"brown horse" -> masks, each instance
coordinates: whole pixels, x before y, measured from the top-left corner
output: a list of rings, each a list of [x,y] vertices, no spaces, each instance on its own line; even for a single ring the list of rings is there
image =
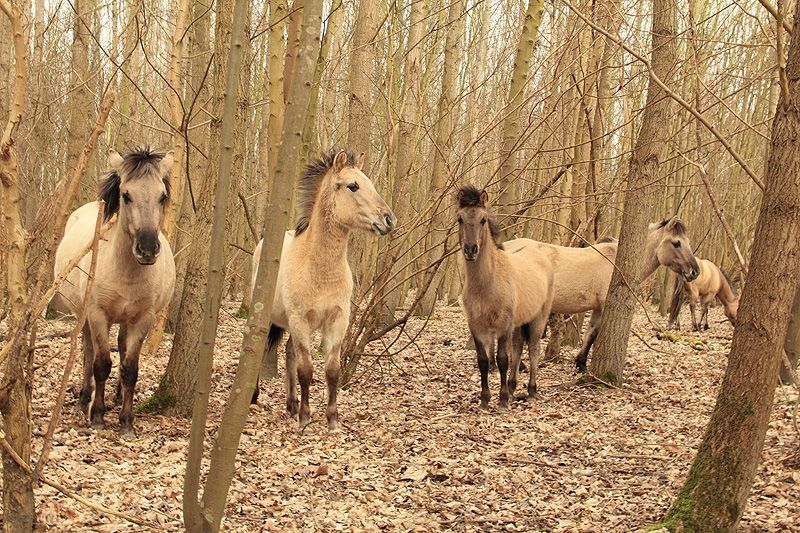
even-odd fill
[[[496,360],[500,375],[499,406],[507,409],[509,399],[516,387],[517,372],[522,346],[514,342],[515,332],[527,342],[531,370],[529,374],[528,397],[536,395],[536,370],[538,366],[539,343],[549,315],[553,296],[553,269],[548,260],[533,247],[522,247],[509,254],[497,241],[498,231],[486,208],[488,194],[472,186],[465,186],[460,189],[457,196],[460,245],[465,259],[466,279],[463,292],[463,304],[471,334],[474,338],[481,377],[481,407],[487,409],[490,396],[488,383],[489,361],[493,359],[497,340]],[[509,345],[513,345],[511,371],[507,373],[509,365]]]
[[[727,275],[715,264],[709,260],[701,259],[699,263],[700,273],[696,279],[688,283],[682,278],[677,278],[670,308],[669,324],[680,330],[679,313],[685,298],[688,294],[689,306],[692,319],[693,331],[699,331],[702,327],[709,330],[708,319],[708,308],[715,298],[723,305],[725,315],[735,327],[739,303],[739,297],[734,286]],[[696,307],[699,302],[701,306],[700,322],[696,321]]]
[[[105,385],[111,369],[109,331],[111,324],[120,324],[118,339],[120,358],[120,383],[117,390],[117,399],[123,399],[119,417],[121,434],[126,437],[133,436],[133,397],[138,375],[138,359],[142,344],[152,325],[155,315],[172,297],[175,280],[175,267],[170,245],[159,230],[170,191],[168,177],[173,161],[172,151],[165,154],[145,148],[129,152],[124,157],[112,150],[108,153],[111,170],[101,185],[100,197],[105,203],[103,216],[106,221],[118,212],[118,221],[99,243],[95,277],[91,292],[87,296],[87,319],[83,329],[84,371],[80,405],[90,418],[92,427],[98,430],[104,426],[105,402]],[[55,257],[55,274],[61,272],[75,256],[93,240],[99,202],[92,202],[84,205],[70,215]],[[61,299],[76,316],[83,305],[91,259],[91,252],[71,272],[59,291]]]
[[[554,293],[552,313],[569,314],[592,311],[592,315],[583,337],[583,344],[576,359],[576,366],[580,372],[585,372],[589,351],[597,335],[602,319],[602,314],[614,267],[618,244],[615,239],[606,239],[590,247],[582,248],[564,247],[526,239],[517,239],[503,243],[507,251],[512,252],[524,247],[537,249],[540,254],[550,255],[554,271]],[[699,271],[685,227],[678,218],[674,218],[649,225],[642,268],[640,276],[643,281],[661,265],[666,266],[690,281],[696,277]]]
[[[396,226],[396,218],[371,181],[361,170],[364,162],[363,154],[357,158],[343,151],[333,152],[308,165],[299,183],[298,210],[301,214],[294,232],[287,232],[284,240],[275,295],[271,313],[271,325],[267,350],[274,349],[286,329],[290,334],[286,354],[287,409],[292,416],[299,415],[296,390],[298,378],[300,383],[299,425],[301,430],[310,422],[309,392],[313,369],[310,349],[312,333],[321,329],[326,360],[326,377],[328,388],[327,423],[330,432],[339,430],[337,392],[340,373],[340,348],[349,323],[353,282],[351,270],[347,260],[347,247],[350,230],[358,229],[385,236]],[[262,240],[256,247],[253,256],[251,292],[254,288],[262,244]],[[258,383],[251,402],[257,401]]]

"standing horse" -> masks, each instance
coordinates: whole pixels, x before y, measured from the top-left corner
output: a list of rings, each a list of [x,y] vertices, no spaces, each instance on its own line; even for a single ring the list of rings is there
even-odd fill
[[[172,297],[175,281],[175,265],[169,243],[159,231],[170,191],[168,177],[173,161],[173,152],[160,153],[144,148],[129,152],[124,157],[112,150],[108,153],[111,170],[101,185],[100,198],[105,201],[103,217],[106,221],[118,212],[118,220],[99,243],[95,276],[91,292],[84,299],[92,253],[86,255],[70,273],[60,290],[60,298],[76,316],[83,305],[87,305],[87,319],[83,329],[84,369],[80,403],[95,430],[104,427],[105,401],[105,385],[111,369],[109,331],[111,324],[120,324],[118,339],[120,358],[120,385],[117,391],[117,399],[123,399],[119,417],[121,434],[126,437],[133,436],[133,397],[138,374],[138,360],[142,344],[152,325],[155,315]],[[70,215],[55,257],[55,272],[59,273],[93,239],[99,203],[92,202],[82,206]]]
[[[555,286],[552,313],[569,314],[592,311],[592,315],[583,337],[583,344],[575,361],[579,372],[585,372],[589,351],[598,333],[607,294],[613,272],[618,246],[616,239],[605,239],[591,247],[583,248],[564,247],[526,239],[515,239],[504,244],[507,251],[512,252],[523,247],[530,247],[551,255]],[[650,224],[645,247],[644,260],[640,274],[640,280],[646,279],[661,265],[671,269],[689,281],[697,277],[699,270],[685,227],[676,216],[671,219]]]
[[[725,315],[735,327],[739,303],[739,297],[735,288],[726,274],[714,263],[705,259],[699,260],[700,272],[697,278],[688,283],[682,278],[677,278],[670,308],[669,324],[680,330],[680,324],[679,315],[685,296],[688,295],[693,327],[693,331],[700,331],[701,327],[709,330],[708,319],[708,309],[712,301],[716,298],[723,306]],[[700,322],[696,320],[696,306],[699,302],[701,306]]]
[[[487,409],[490,396],[488,383],[489,363],[494,357],[494,345],[497,340],[497,365],[500,375],[499,408],[507,408],[509,397],[514,393],[521,350],[521,343],[518,350],[514,340],[515,330],[527,342],[531,370],[527,390],[529,399],[536,394],[536,371],[538,367],[539,343],[549,315],[553,297],[553,269],[547,256],[533,247],[522,247],[507,253],[497,241],[498,231],[486,208],[488,194],[472,186],[465,186],[459,190],[457,198],[460,243],[465,260],[466,279],[463,292],[463,304],[471,334],[474,338],[481,377],[481,407]],[[513,345],[511,372],[507,377],[509,345]]]
[[[363,154],[356,158],[344,151],[332,152],[308,165],[299,182],[298,210],[300,217],[294,231],[285,235],[271,315],[271,325],[267,350],[273,349],[286,329],[290,335],[286,351],[287,409],[292,416],[299,415],[299,426],[301,430],[310,422],[309,391],[313,370],[310,348],[312,333],[321,329],[326,360],[326,379],[328,388],[327,419],[329,432],[338,432],[337,388],[340,375],[340,349],[349,323],[353,284],[352,273],[347,260],[347,247],[350,230],[358,229],[385,236],[397,225],[395,215],[375,189],[370,179],[362,172]],[[253,291],[263,240],[254,249],[251,288]],[[301,396],[298,412],[296,387],[299,379]],[[251,402],[257,401],[258,382]]]

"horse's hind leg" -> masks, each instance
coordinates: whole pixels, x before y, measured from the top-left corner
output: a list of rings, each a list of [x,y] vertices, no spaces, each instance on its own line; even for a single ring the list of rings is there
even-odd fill
[[[82,331],[82,341],[84,358],[83,371],[83,381],[80,393],[79,400],[80,407],[85,414],[89,415],[89,407],[94,389],[93,373],[94,357],[94,352],[91,329],[88,320],[84,324]]]
[[[287,395],[286,402],[286,406],[287,412],[293,417],[297,417],[299,410],[299,402],[297,396],[297,386],[298,382],[297,369],[297,359],[294,350],[293,340],[291,336],[287,339],[286,350],[286,391]]]
[[[488,380],[490,357],[493,357],[493,346],[494,342],[492,338],[484,339],[473,333],[473,339],[475,344],[477,356],[477,360],[481,376],[481,383],[480,406],[483,409],[488,409],[490,394]]]
[[[528,340],[528,350],[530,370],[529,373],[529,380],[527,388],[528,399],[536,398],[537,390],[537,382],[540,351],[540,345],[542,334],[547,325],[547,317],[541,317],[530,324],[530,334]]]
[[[119,405],[122,400],[122,363],[125,359],[126,353],[126,328],[125,324],[120,324],[117,340],[118,340],[119,362],[119,378],[116,386],[115,405]]]
[[[500,377],[500,387],[499,406],[502,410],[508,407],[509,393],[509,386],[507,380],[509,362],[508,351],[509,347],[512,343],[514,333],[513,329],[509,329],[506,333],[498,338],[496,359]]]
[[[519,328],[515,328],[511,345],[512,351],[508,379],[509,395],[512,399],[517,385],[523,345],[528,343],[530,333],[530,328],[528,324],[524,324]]]
[[[585,373],[587,370],[587,366],[588,354],[597,336],[602,320],[602,309],[593,310],[588,326],[584,334],[583,344],[576,359],[576,367],[580,373]]]

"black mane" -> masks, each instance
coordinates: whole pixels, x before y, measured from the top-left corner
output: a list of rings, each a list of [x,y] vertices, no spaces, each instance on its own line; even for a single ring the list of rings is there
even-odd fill
[[[673,232],[677,235],[686,235],[686,228],[684,224],[678,219],[673,226]],[[658,228],[663,228],[669,223],[671,219],[664,219],[658,223]]]
[[[299,215],[295,228],[295,236],[299,235],[307,229],[319,189],[323,179],[328,172],[333,166],[334,161],[340,150],[333,149],[316,160],[308,163],[305,168],[298,182],[297,210]],[[356,162],[355,154],[347,151],[347,166],[355,166]]]

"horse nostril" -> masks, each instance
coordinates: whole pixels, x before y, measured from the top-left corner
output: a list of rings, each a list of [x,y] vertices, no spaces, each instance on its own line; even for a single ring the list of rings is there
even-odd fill
[[[158,255],[160,252],[160,247],[161,249],[160,242],[158,241],[156,241],[154,251],[154,255]]]
[[[135,250],[138,255],[143,255],[144,252],[143,251],[141,247],[140,242],[137,241],[135,245]]]
[[[393,217],[390,213],[386,213],[385,215],[384,213],[384,220],[387,226],[387,227],[391,228],[393,226],[394,220],[393,222]]]

